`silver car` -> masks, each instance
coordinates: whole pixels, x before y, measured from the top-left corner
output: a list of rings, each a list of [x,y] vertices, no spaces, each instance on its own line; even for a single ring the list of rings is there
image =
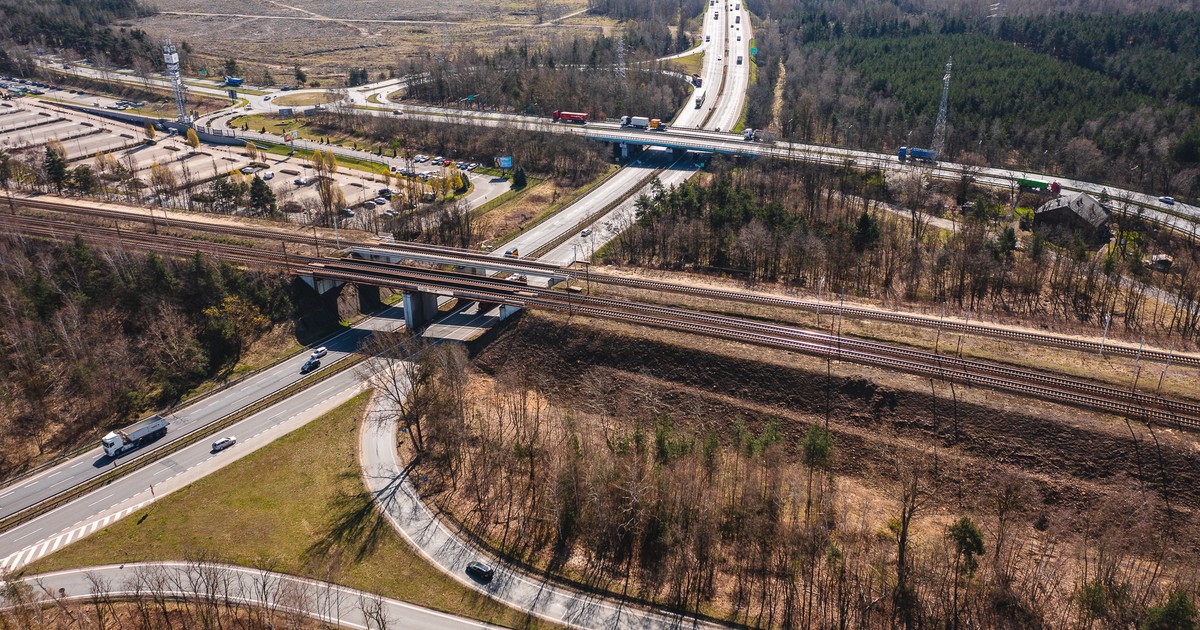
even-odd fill
[[[212,444],[212,452],[220,452],[236,444],[237,438],[233,436],[227,436],[218,440]]]

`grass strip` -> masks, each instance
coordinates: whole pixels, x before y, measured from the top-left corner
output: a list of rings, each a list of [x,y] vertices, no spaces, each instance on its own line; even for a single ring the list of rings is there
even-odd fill
[[[276,571],[334,582],[438,610],[509,627],[552,628],[556,626],[506,606],[461,585],[432,565],[403,539],[379,513],[361,481],[357,454],[358,428],[369,397],[369,391],[232,464],[23,569],[24,575],[69,568],[138,561],[177,560],[204,555],[213,560],[246,566],[267,566]]]
[[[80,484],[67,489],[52,497],[8,516],[0,520],[0,533],[58,507],[70,501],[144,467],[168,457],[172,454],[279,402],[360,363],[365,358],[360,355],[351,355],[308,377],[284,387],[213,422],[195,429],[181,437],[159,448],[137,454],[117,467]]]

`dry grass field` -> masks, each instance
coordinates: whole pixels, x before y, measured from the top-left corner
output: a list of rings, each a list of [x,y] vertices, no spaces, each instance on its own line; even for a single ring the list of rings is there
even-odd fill
[[[520,0],[491,3],[462,0],[442,0],[435,2],[364,0],[337,3],[331,0],[211,0],[162,0],[156,3],[160,14],[136,23],[151,33],[190,43],[201,60],[211,64],[227,58],[268,64],[276,78],[287,79],[280,71],[299,62],[314,79],[342,77],[349,67],[366,67],[374,72],[402,63],[407,58],[428,53],[441,54],[465,48],[489,48],[518,41],[594,33],[613,24],[606,19],[577,13],[587,8],[585,0],[559,0],[545,4],[540,25],[534,0]]]

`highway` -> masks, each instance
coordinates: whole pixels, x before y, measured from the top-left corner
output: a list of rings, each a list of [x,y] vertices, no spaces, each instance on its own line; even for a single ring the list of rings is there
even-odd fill
[[[226,463],[249,451],[252,443],[245,440],[310,409],[324,407],[327,401],[343,398],[359,384],[351,369],[264,410],[224,431],[222,435],[236,435],[240,442],[233,448],[217,454],[210,453],[210,440],[203,440],[82,497],[0,534],[0,568],[15,568],[52,551],[53,542],[68,533],[131,505],[139,495],[183,473],[176,481],[184,484],[211,472],[204,464],[214,459]],[[170,414],[172,421],[166,437],[154,444],[128,453],[116,460],[117,469],[121,462],[159,448],[287,385],[303,378],[298,369],[307,358],[307,352],[293,357]],[[101,474],[113,467],[114,463],[97,447],[55,466],[11,483],[0,491],[5,517]],[[325,342],[330,354],[321,361],[327,366],[348,356],[372,330],[394,329],[403,325],[402,309],[390,308]],[[163,486],[156,496],[167,492]]]
[[[361,388],[358,376],[348,370],[263,411],[222,432],[240,438],[236,447],[213,455],[205,439],[69,503],[0,534],[0,568],[15,569],[85,536],[159,497],[212,472],[348,399]],[[397,465],[393,438],[364,431],[361,454],[367,486],[381,498],[392,522],[450,576],[525,611],[582,627],[675,627],[682,622],[670,616],[636,610],[596,598],[590,598],[502,567],[489,586],[470,583],[461,573],[462,564],[480,552],[432,519],[422,503],[411,495]],[[962,167],[947,162],[932,167],[901,164],[888,154],[812,145],[747,143],[739,135],[706,130],[732,128],[741,117],[749,75],[750,17],[726,3],[712,19],[713,5],[706,7],[705,33],[713,36],[702,67],[708,99],[699,111],[689,99],[670,131],[653,137],[699,151],[768,156],[856,166],[953,178],[961,176]],[[676,185],[694,174],[704,159],[693,156],[676,159],[667,151],[651,149],[578,201],[491,254],[498,257],[511,246],[525,254],[550,246],[543,259],[562,264],[589,257],[596,249],[619,234],[632,220],[635,200],[653,174],[666,186]],[[186,432],[202,426],[299,379],[298,369],[305,357],[301,354],[173,413],[171,430],[156,448]],[[390,109],[402,109],[405,116],[579,134],[597,140],[644,142],[651,132],[624,129],[604,121],[583,126],[555,124],[543,119],[490,113],[370,104],[372,115],[392,115]],[[111,464],[95,449],[0,489],[0,516],[9,515],[105,472]],[[331,350],[328,361],[347,356],[369,330],[400,325],[399,309],[389,309],[382,317],[373,318],[326,343]],[[1189,206],[1161,207],[1154,196],[1109,189],[1109,194],[1142,205],[1149,219],[1174,222],[1178,213],[1200,220],[1200,212]],[[1003,187],[1019,176],[1058,180],[1065,188],[1099,193],[1103,186],[1008,170],[975,169],[977,181]],[[738,331],[725,337],[832,355],[836,350],[765,332]],[[398,82],[353,92],[351,100],[363,108],[370,94],[398,89]],[[277,107],[261,95],[244,93],[252,111],[271,111]],[[699,333],[716,327],[698,321],[675,328]],[[214,127],[243,111],[230,110],[208,120]],[[651,314],[627,314],[628,321],[657,322]],[[586,237],[573,231],[593,218],[595,227]],[[194,90],[224,96],[223,87],[195,86]],[[78,574],[58,577],[79,592]],[[449,621],[426,619],[427,627],[447,627]],[[599,306],[585,313],[603,316]],[[853,358],[839,347],[837,357]],[[937,374],[947,376],[947,370],[938,365]],[[742,24],[732,23],[741,14]]]

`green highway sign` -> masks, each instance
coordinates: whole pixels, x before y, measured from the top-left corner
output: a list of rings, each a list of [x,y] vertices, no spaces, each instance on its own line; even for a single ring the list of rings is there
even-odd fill
[[[757,55],[757,47],[752,47],[750,50],[750,54],[753,55]]]

